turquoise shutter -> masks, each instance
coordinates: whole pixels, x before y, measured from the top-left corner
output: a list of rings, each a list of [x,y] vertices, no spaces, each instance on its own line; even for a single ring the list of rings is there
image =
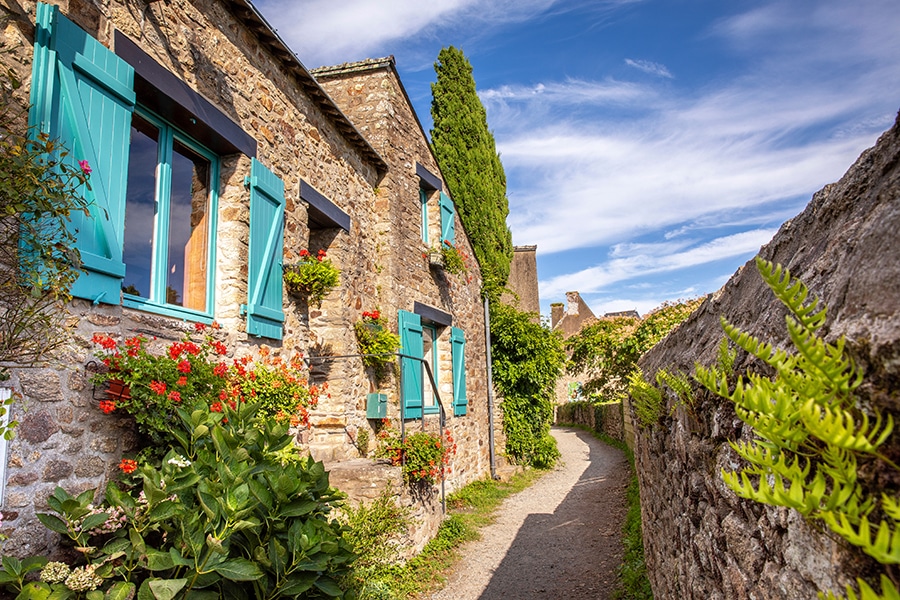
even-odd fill
[[[423,332],[420,315],[400,309],[398,318],[401,343],[401,353],[416,358],[401,358],[401,395],[402,415],[403,419],[413,419],[422,417],[423,405],[423,370],[422,361],[415,359],[423,357]]]
[[[248,304],[244,307],[247,315],[247,332],[252,335],[281,340],[284,320],[282,279],[283,241],[285,200],[284,182],[253,157],[250,176],[245,182],[250,188],[250,230],[248,276]]]
[[[89,189],[82,190],[89,205],[89,214],[72,213],[70,223],[85,272],[78,277],[70,291],[74,296],[112,304],[120,303],[121,284],[125,271],[122,254],[131,118],[135,102],[133,87],[134,71],[130,66],[61,14],[57,7],[38,3],[29,122],[33,132],[44,133],[62,143],[70,152],[66,159],[77,167],[77,161],[86,160],[92,170]]]
[[[453,412],[454,416],[461,416],[466,414],[468,402],[466,392],[465,349],[465,338],[464,333],[460,328],[452,327],[451,332],[452,368],[453,382]]]
[[[455,208],[451,199],[441,191],[440,196],[440,204],[441,224],[442,238],[441,242],[449,242],[450,246],[455,246]]]

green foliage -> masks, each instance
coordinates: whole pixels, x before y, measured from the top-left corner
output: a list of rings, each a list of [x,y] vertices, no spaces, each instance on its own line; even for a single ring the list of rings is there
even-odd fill
[[[629,385],[628,393],[632,400],[635,413],[640,424],[645,427],[650,427],[658,422],[665,412],[665,403],[661,390],[647,382],[639,368],[629,375],[628,381]]]
[[[177,410],[172,436],[178,441],[159,462],[138,465],[125,459],[119,467],[131,474],[129,487],[110,482],[102,505],[93,506],[94,489],[73,497],[59,487],[47,500],[53,513],[38,515],[43,525],[69,539],[79,549],[85,565],[71,570],[82,573],[79,578],[63,577],[57,564],[42,577],[57,598],[79,598],[87,590],[104,590],[108,597],[169,598],[328,598],[344,596],[336,580],[346,574],[353,557],[342,527],[332,516],[334,505],[342,496],[330,487],[323,464],[300,456],[285,425],[264,417],[253,399],[215,413],[202,398],[191,403],[187,398]]]
[[[433,485],[438,477],[442,477],[452,457],[456,452],[457,446],[449,430],[444,430],[444,440],[435,434],[424,431],[418,431],[401,437],[400,433],[389,427],[385,427],[378,434],[379,443],[376,452],[376,457],[390,459],[393,465],[402,467],[402,471],[405,482],[412,485],[422,484],[428,486]]]
[[[80,255],[76,247],[74,234],[68,227],[72,213],[88,211],[84,191],[90,189],[89,179],[90,167],[86,162],[81,162],[59,143],[33,130],[17,129],[15,124],[25,122],[24,110],[15,103],[12,94],[22,85],[9,70],[0,73],[0,267],[0,363],[13,362],[32,365],[63,346],[69,339],[63,306],[70,298],[69,290],[81,271]],[[0,367],[0,379],[8,379],[7,367]]]
[[[150,451],[163,452],[178,441],[174,434],[178,408],[186,402],[201,402],[211,411],[221,413],[225,407],[253,399],[261,416],[296,425],[308,423],[308,408],[317,404],[318,388],[308,386],[303,364],[297,359],[290,362],[270,356],[267,347],[261,350],[263,357],[254,363],[249,357],[226,361],[227,347],[207,332],[199,344],[188,333],[181,342],[171,343],[163,354],[158,355],[147,350],[148,340],[142,336],[127,338],[121,345],[107,335],[95,334],[92,341],[100,347],[96,353],[108,370],[93,376],[94,384],[117,382],[125,386],[128,392],[100,402],[100,409],[107,414],[117,410],[134,417],[139,430],[150,442]],[[209,331],[199,323],[195,328],[198,332]]]
[[[626,496],[628,510],[623,528],[623,541],[625,550],[622,565],[619,571],[621,580],[620,587],[614,594],[614,598],[621,600],[653,600],[652,590],[647,575],[642,535],[641,520],[640,494],[637,476],[633,474],[627,489]],[[633,473],[633,458],[629,457],[632,463],[632,473]]]
[[[345,538],[357,556],[352,569],[346,578],[348,586],[356,590],[360,600],[383,597],[393,597],[382,593],[390,589],[391,571],[401,560],[400,549],[411,522],[412,508],[398,505],[390,487],[386,487],[380,496],[368,504],[361,503],[354,507],[345,508],[347,530]]]
[[[284,266],[283,280],[289,292],[295,295],[305,295],[310,305],[320,306],[324,297],[339,284],[340,270],[326,256],[325,250],[320,250],[314,258],[306,249],[300,251],[300,262]]]
[[[565,355],[560,335],[537,324],[535,315],[495,302],[491,307],[491,341],[493,381],[503,397],[504,431],[507,437],[506,453],[519,462],[546,469],[554,464],[559,455],[554,438],[548,433],[553,417],[553,402],[556,382],[565,366]]]
[[[354,329],[360,353],[363,354],[363,363],[374,371],[376,380],[381,380],[386,376],[389,366],[393,364],[395,360],[394,356],[400,348],[400,336],[387,330],[387,320],[381,315],[379,309],[369,312],[364,312],[361,320],[354,323]]]
[[[467,258],[466,254],[456,246],[452,246],[448,244],[441,244],[440,250],[445,272],[454,275],[462,275],[468,272]]]
[[[638,359],[691,314],[701,303],[701,299],[665,303],[641,319],[630,317],[619,317],[601,320],[586,327],[567,341],[567,348],[572,354],[566,369],[574,375],[586,375],[589,379],[583,383],[583,392],[590,396],[615,401],[623,399],[627,393],[629,379],[635,371]]]
[[[756,258],[758,270],[777,298],[787,307],[786,326],[794,354],[764,342],[721,319],[728,340],[767,364],[776,374],[771,378],[752,372],[735,381],[721,365],[707,369],[698,364],[695,377],[708,390],[734,402],[736,414],[753,429],[757,439],[730,445],[750,465],[739,471],[721,473],[727,486],[740,496],[767,504],[790,507],[810,518],[822,521],[834,532],[883,564],[900,564],[900,508],[892,495],[872,493],[859,478],[861,461],[898,468],[878,451],[893,430],[893,418],[876,412],[874,422],[860,408],[855,392],[863,376],[844,352],[845,340],[842,336],[832,345],[817,335],[826,318],[826,310],[815,297],[810,299],[807,287],[779,265]],[[861,585],[863,598],[898,597],[892,584],[883,587],[883,597]]]
[[[847,600],[900,600],[900,591],[894,583],[885,575],[881,575],[881,582],[882,593],[878,593],[862,579],[857,579],[857,583],[860,591],[859,596],[849,585],[847,588]],[[830,591],[826,593],[821,592],[817,595],[822,600],[838,600],[839,597],[836,596]]]
[[[477,94],[471,65],[461,50],[451,47],[441,49],[435,67],[437,79],[432,85],[433,100],[431,109],[434,126],[431,132],[433,149],[481,269],[485,294],[493,300],[497,300],[508,278],[513,254],[511,234],[506,222],[509,211],[506,193],[506,178],[495,144],[494,137],[488,128],[485,110]]]

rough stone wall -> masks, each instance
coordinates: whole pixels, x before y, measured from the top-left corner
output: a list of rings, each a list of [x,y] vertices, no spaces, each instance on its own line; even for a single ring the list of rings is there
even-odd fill
[[[286,182],[285,262],[293,260],[299,250],[310,245],[305,206],[299,200],[299,178],[303,178],[352,216],[352,231],[319,241],[342,270],[342,285],[315,311],[285,296],[285,338],[280,342],[247,337],[238,307],[247,299],[248,193],[242,182],[249,173],[250,159],[241,155],[223,157],[219,190],[215,319],[223,326],[219,333],[234,355],[253,354],[264,341],[286,356],[324,347],[337,354],[357,351],[351,325],[374,295],[373,274],[378,238],[372,231],[377,168],[365,160],[293,76],[284,72],[283,64],[258,43],[257,38],[217,0],[176,0],[160,3],[70,0],[61,11],[106,45],[117,28],[130,37],[147,53],[232,118],[258,141],[258,158]],[[158,348],[179,337],[191,324],[133,309],[74,300],[69,308],[76,341],[56,361],[35,369],[14,369],[9,385],[23,393],[11,416],[22,423],[9,449],[3,532],[12,535],[3,550],[17,556],[45,552],[57,538],[38,524],[34,514],[47,509],[45,499],[57,484],[72,492],[104,487],[122,455],[136,450],[136,438],[126,419],[101,414],[93,398],[86,366],[92,360],[91,335],[100,331],[120,339],[140,333],[157,337]],[[363,405],[370,382],[358,364],[336,364],[315,376],[331,383],[331,396],[312,417],[317,432],[330,429],[340,433],[318,442],[323,459],[356,455],[345,427],[367,426]],[[30,88],[35,2],[10,0],[5,16],[12,16],[2,29],[3,45],[16,50],[0,57],[23,77],[23,94]]]
[[[620,402],[597,405],[583,402],[557,406],[556,425],[578,425],[605,434],[614,439],[624,442],[623,415],[623,406]]]
[[[448,485],[449,491],[488,473],[488,422],[484,314],[480,298],[481,278],[477,262],[470,258],[467,275],[451,275],[440,269],[428,268],[426,244],[422,241],[419,183],[415,170],[417,162],[436,175],[441,173],[394,67],[391,58],[330,69],[314,70],[317,79],[391,167],[379,185],[377,213],[383,217],[374,229],[379,237],[377,287],[374,301],[395,324],[398,309],[413,311],[413,302],[417,301],[451,314],[454,326],[465,331],[468,415],[461,417],[448,416],[447,425],[456,439],[458,448]],[[439,387],[442,400],[449,414],[452,401],[452,375],[448,327],[439,333]],[[440,240],[440,216],[437,192],[428,197],[429,240]],[[474,254],[457,214],[456,221],[456,245],[472,258]],[[391,418],[399,415],[399,388],[395,385],[389,389]],[[437,415],[426,417],[428,429],[436,428]],[[407,427],[414,428],[421,425],[411,423]],[[495,447],[503,447],[499,439]]]
[[[698,394],[698,405],[691,411],[669,407],[659,425],[636,431],[635,454],[640,482],[646,558],[655,597],[710,599],[770,598],[775,599],[815,598],[817,590],[840,590],[855,577],[864,576],[874,583],[884,568],[803,520],[795,511],[740,500],[721,482],[720,470],[740,467],[740,461],[727,444],[728,440],[749,439],[752,433],[736,417],[729,401]],[[864,153],[842,179],[816,193],[803,213],[784,224],[772,241],[760,251],[763,258],[783,264],[828,306],[828,318],[823,333],[830,342],[845,334],[850,352],[865,376],[859,395],[864,404],[897,417],[900,382],[900,253],[896,235],[900,228],[900,122],[881,137],[876,146]],[[767,340],[785,344],[784,311],[750,262],[683,324],[645,356],[640,365],[650,378],[662,366],[691,372],[695,360],[712,365],[722,333],[718,320],[722,314],[741,328]],[[896,460],[898,446],[896,433],[883,451]],[[736,366],[739,373],[753,364],[746,355],[740,355]],[[894,474],[866,474],[883,477],[886,487],[896,486]]]
[[[516,306],[520,311],[540,313],[540,306],[535,245],[515,246],[507,287],[512,293],[505,292],[501,301]]]

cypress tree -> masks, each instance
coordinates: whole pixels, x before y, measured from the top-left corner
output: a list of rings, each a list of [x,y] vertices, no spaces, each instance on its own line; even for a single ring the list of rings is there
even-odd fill
[[[434,124],[431,134],[433,149],[462,222],[482,271],[485,295],[492,300],[497,300],[508,279],[513,250],[510,231],[506,223],[509,211],[506,193],[506,178],[495,144],[494,136],[488,128],[485,109],[477,95],[471,65],[461,50],[451,47],[441,49],[435,67],[438,79],[432,85],[433,98],[431,111]]]

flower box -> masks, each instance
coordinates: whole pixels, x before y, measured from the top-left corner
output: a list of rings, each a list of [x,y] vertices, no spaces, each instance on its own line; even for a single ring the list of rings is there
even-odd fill
[[[131,398],[129,386],[125,384],[122,380],[114,379],[106,381],[106,388],[104,392],[106,399],[112,400],[129,399]]]
[[[428,253],[429,266],[433,267],[444,268],[444,258],[442,252],[439,250],[430,250]]]

